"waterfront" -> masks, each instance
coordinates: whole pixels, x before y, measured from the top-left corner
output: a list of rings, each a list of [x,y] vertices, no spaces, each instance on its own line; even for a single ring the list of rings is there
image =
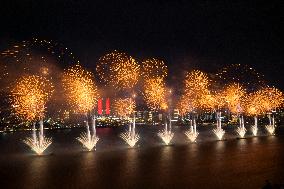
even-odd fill
[[[226,141],[214,141],[214,135],[210,131],[211,127],[200,127],[200,136],[197,143],[188,143],[183,135],[182,128],[177,127],[173,128],[176,134],[173,140],[173,145],[164,146],[155,133],[158,129],[151,127],[137,127],[142,139],[136,148],[131,149],[117,136],[124,128],[102,128],[97,130],[100,138],[96,151],[88,152],[83,151],[80,145],[74,138],[82,130],[62,130],[46,132],[47,136],[53,136],[54,142],[47,151],[51,155],[39,156],[33,155],[30,151],[20,140],[25,135],[21,133],[10,133],[5,135],[1,134],[0,143],[0,168],[1,186],[5,188],[260,188],[265,184],[265,180],[280,184],[284,181],[284,149],[283,127],[278,128],[277,136],[263,136],[237,140],[233,129],[227,128]]]

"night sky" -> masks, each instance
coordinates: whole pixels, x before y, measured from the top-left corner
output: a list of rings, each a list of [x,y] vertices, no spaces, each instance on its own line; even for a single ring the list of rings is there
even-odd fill
[[[215,2],[207,1],[198,1],[198,3],[192,3],[188,1],[157,1],[153,2],[147,1],[140,3],[134,0],[130,1],[103,2],[71,0],[66,1],[50,0],[45,2],[26,0],[1,2],[0,9],[1,20],[0,48],[4,49],[10,42],[30,39],[34,37],[44,39],[51,39],[62,43],[73,51],[84,66],[94,70],[96,62],[99,56],[116,49],[126,52],[140,59],[148,57],[157,57],[165,60],[170,69],[170,81],[174,80],[185,70],[198,68],[211,73],[226,65],[239,63],[251,65],[262,74],[264,74],[269,83],[284,90],[284,83],[282,79],[283,72],[282,68],[284,60],[283,49],[284,42],[283,37],[283,3],[279,1],[268,1],[262,4],[257,3],[222,1]]]

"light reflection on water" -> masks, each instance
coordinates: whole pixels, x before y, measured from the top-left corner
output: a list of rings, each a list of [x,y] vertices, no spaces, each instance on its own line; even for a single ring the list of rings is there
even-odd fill
[[[28,149],[18,142],[19,137],[8,135],[5,136],[5,147],[2,138],[0,141],[0,174],[2,185],[11,188],[108,188],[199,188],[203,186],[207,188],[261,188],[266,179],[279,183],[284,182],[284,150],[284,136],[255,137],[245,139],[221,141],[208,141],[202,142],[202,131],[201,134],[201,141],[197,143],[188,143],[181,140],[176,144],[165,146],[159,143],[155,145],[143,145],[148,141],[154,141],[149,133],[140,131],[144,138],[139,147],[135,148],[129,148],[117,137],[118,131],[108,131],[104,138],[99,150],[89,152],[83,151],[79,144],[72,140],[77,133],[67,132],[71,135],[63,139],[60,132],[54,135],[55,145],[49,150],[55,152],[53,155],[49,155],[38,157],[27,153]],[[175,138],[176,141],[180,139],[182,135],[177,134]],[[205,132],[205,137],[209,134]]]

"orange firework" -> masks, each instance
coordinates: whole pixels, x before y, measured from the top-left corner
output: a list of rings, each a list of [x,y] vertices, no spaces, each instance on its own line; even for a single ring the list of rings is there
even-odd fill
[[[275,109],[278,108],[282,107],[284,102],[284,96],[282,92],[278,89],[274,87],[267,87],[260,90],[262,95],[266,98],[265,99],[263,102],[264,109],[268,112],[270,112]]]
[[[186,97],[188,96],[182,95],[177,104],[177,108],[179,111],[181,115],[185,115],[186,113],[191,112],[195,109],[195,105],[193,103],[195,102],[191,101],[192,100]]]
[[[147,59],[142,62],[142,70],[143,76],[145,79],[156,78],[165,78],[167,75],[168,70],[166,65],[165,65],[164,61],[154,58],[150,58],[152,59]]]
[[[190,92],[203,93],[203,91],[207,91],[209,86],[210,86],[210,82],[208,77],[207,74],[201,71],[197,70],[190,71],[192,72],[187,73],[185,81],[185,92]]]
[[[232,113],[237,114],[242,113],[244,110],[245,97],[246,93],[244,88],[239,84],[238,83],[234,83],[230,85],[224,90],[224,97],[228,108]]]
[[[251,93],[247,96],[246,103],[246,109],[245,109],[247,114],[250,115],[255,116],[259,115],[263,113],[265,113],[265,109],[266,99],[267,101],[266,96],[263,92],[263,91],[261,90]]]
[[[38,120],[43,118],[46,110],[46,104],[53,92],[54,88],[51,82],[44,78],[36,75],[29,76],[24,76],[20,78],[12,88],[11,93],[12,97],[11,100],[13,109],[15,110],[15,114],[22,119],[28,121],[33,121]]]
[[[123,98],[125,99],[120,98],[116,100],[115,99],[114,106],[114,112],[119,116],[123,118],[129,118],[133,112],[134,112],[136,107],[135,102],[132,98]]]
[[[202,72],[198,70],[194,70],[194,71],[187,73],[184,83],[185,83],[184,96],[183,98],[186,98],[186,102],[191,104],[190,106],[192,110],[196,110],[198,108],[202,108],[202,107],[205,102],[204,100],[205,98],[209,94],[209,90],[210,82],[206,73]]]
[[[213,92],[209,92],[208,90],[208,93],[203,95],[202,96],[200,100],[200,104],[204,109],[208,109],[213,111],[217,111],[224,107],[225,103],[225,99],[223,93],[219,91],[220,92],[215,91]]]
[[[99,96],[97,87],[96,86],[94,82],[94,78],[92,73],[84,69],[79,65],[78,64],[70,68],[65,71],[62,78],[63,86],[65,90],[67,98],[68,101],[73,108],[79,113],[86,113],[94,108],[95,105]]]
[[[163,78],[156,78],[154,79],[146,79],[143,88],[144,88],[143,93],[144,98],[147,104],[150,109],[155,110],[161,109],[165,109],[167,108],[166,97],[165,99],[166,91],[165,84]]]
[[[108,54],[107,54],[100,58],[96,68],[96,70],[102,81],[103,81],[110,84],[116,88],[119,89],[130,89],[134,87],[137,83],[140,75],[140,68],[139,64],[135,61],[135,59],[130,56],[127,55],[127,54],[116,51],[113,52]]]

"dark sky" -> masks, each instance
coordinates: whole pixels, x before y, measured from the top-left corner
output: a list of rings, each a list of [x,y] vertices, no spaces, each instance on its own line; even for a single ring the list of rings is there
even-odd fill
[[[138,58],[151,57],[158,57],[164,59],[170,67],[171,78],[179,77],[180,73],[187,69],[198,68],[208,71],[213,71],[225,65],[238,63],[251,65],[261,73],[265,75],[269,83],[284,89],[284,83],[282,78],[283,72],[282,68],[284,59],[283,55],[284,11],[282,1],[266,1],[266,3],[250,3],[246,1],[239,1],[235,2],[222,0],[217,2],[211,1],[200,1],[193,3],[186,0],[182,1],[145,1],[141,3],[135,0],[110,2],[102,1],[101,3],[94,1],[54,0],[42,1],[23,0],[19,1],[1,1],[0,10],[1,19],[0,48],[5,42],[23,40],[35,37],[59,41],[71,49],[86,66],[93,68],[99,56],[114,49],[125,51]]]

